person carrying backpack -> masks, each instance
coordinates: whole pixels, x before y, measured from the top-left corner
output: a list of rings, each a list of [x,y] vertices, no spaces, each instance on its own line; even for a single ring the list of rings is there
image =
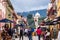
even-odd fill
[[[32,29],[30,27],[28,30],[28,36],[29,40],[32,40]]]

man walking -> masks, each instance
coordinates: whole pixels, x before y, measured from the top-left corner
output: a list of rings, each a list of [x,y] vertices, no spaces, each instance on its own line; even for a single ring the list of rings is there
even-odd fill
[[[20,39],[18,40],[21,40],[22,37],[22,40],[23,40],[23,27],[20,27]]]
[[[32,31],[30,27],[28,30],[28,36],[29,40],[32,40]]]

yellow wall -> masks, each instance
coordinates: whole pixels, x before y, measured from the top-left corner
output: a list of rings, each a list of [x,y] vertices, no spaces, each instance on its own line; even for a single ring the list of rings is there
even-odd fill
[[[60,0],[58,0],[57,3],[57,17],[59,17],[60,15]],[[58,24],[59,30],[60,28],[60,24]]]
[[[7,7],[6,12],[6,18],[10,20],[14,20],[12,18],[12,13]],[[9,17],[9,15],[10,15],[10,16]]]
[[[12,16],[13,16],[11,11],[10,10],[8,6],[6,9],[6,18],[10,20],[13,20]],[[9,29],[11,27],[13,27],[12,22],[10,26],[10,23],[6,23],[9,25]],[[11,8],[11,10],[12,10],[12,9]]]
[[[60,0],[58,0],[57,3],[57,17],[60,16]]]

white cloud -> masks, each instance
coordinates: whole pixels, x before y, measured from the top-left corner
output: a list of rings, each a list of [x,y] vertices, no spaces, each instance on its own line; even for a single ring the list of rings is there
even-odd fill
[[[18,12],[29,11],[36,10],[43,9],[47,8],[47,6],[50,0],[45,1],[47,0],[11,0],[11,1],[16,12]]]
[[[29,9],[31,10],[26,10],[28,11],[39,10],[43,9],[47,9],[47,5],[45,6],[36,7]]]
[[[23,10],[21,9],[15,9],[15,11],[20,12],[24,12],[36,10],[47,9],[47,5],[43,6],[36,7],[28,8],[27,8]]]

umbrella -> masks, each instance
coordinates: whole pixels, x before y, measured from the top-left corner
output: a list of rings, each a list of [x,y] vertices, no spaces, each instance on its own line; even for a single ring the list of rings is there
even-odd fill
[[[13,23],[15,22],[8,19],[5,18],[5,19],[0,20],[0,22],[7,23]]]
[[[60,21],[60,17],[55,18],[58,20],[56,21]]]
[[[5,18],[5,19],[0,20],[0,22],[5,23],[10,23],[10,29],[11,27],[11,23],[13,23],[15,22],[8,19]]]
[[[49,22],[45,22],[46,25],[54,25],[58,23],[59,22],[53,21]]]
[[[57,22],[55,23],[60,24],[60,17],[58,17],[54,19],[53,22]]]
[[[54,25],[59,23],[55,21],[53,21],[49,24]]]
[[[44,23],[47,25],[50,25],[51,21],[48,21]]]

